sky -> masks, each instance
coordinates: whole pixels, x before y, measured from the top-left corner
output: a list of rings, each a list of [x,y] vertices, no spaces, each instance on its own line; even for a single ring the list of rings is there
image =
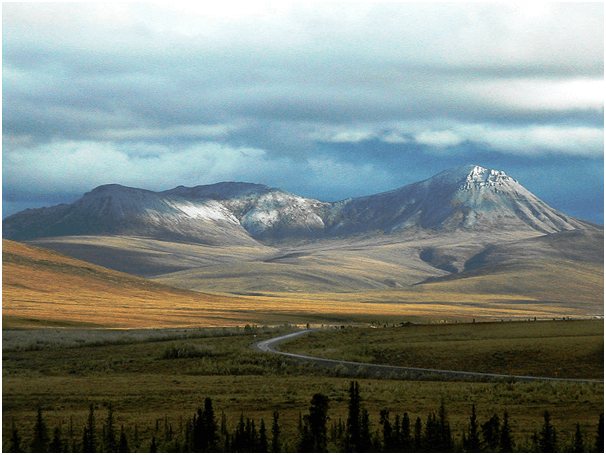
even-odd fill
[[[471,164],[502,170],[558,211],[602,224],[604,217],[604,3],[424,3],[205,2],[51,3],[16,2],[2,4],[2,185],[3,217],[24,209],[74,202],[96,186],[113,183],[156,191],[228,181],[259,183],[329,202],[386,191],[429,178],[447,168]]]

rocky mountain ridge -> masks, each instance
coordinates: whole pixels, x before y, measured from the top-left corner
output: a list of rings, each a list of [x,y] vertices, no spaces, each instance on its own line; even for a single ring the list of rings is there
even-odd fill
[[[431,178],[388,192],[331,203],[298,196],[282,190],[257,184],[227,182],[190,188],[180,186],[170,190],[159,192],[116,185],[104,185],[94,189],[74,203],[39,209],[29,209],[3,219],[3,237],[16,240],[73,235],[125,235],[213,245],[241,245],[298,241],[312,241],[325,238],[369,237],[423,231],[435,233],[463,230],[478,231],[520,230],[550,233],[578,229],[604,229],[594,224],[568,216],[550,207],[502,171],[490,170],[472,164],[444,171]]]

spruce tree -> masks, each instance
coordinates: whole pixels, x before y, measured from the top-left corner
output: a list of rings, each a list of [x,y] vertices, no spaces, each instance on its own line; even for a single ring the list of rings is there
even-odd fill
[[[314,452],[314,439],[312,434],[309,428],[309,424],[306,419],[302,425],[301,424],[300,430],[299,441],[297,451],[301,453],[310,453]]]
[[[66,445],[62,438],[61,433],[61,429],[57,426],[54,430],[53,434],[53,438],[49,446],[49,451],[52,453],[60,453],[66,451]]]
[[[439,412],[438,431],[439,436],[438,451],[441,452],[451,452],[453,449],[453,443],[451,433],[450,425],[447,417],[444,399],[442,398]]]
[[[580,425],[577,421],[576,425],[575,432],[572,445],[572,449],[571,452],[576,453],[585,453],[583,439],[581,431]]]
[[[544,422],[540,432],[538,436],[538,447],[541,452],[553,453],[557,451],[557,437],[555,427],[551,423],[551,419],[548,411],[544,411]]]
[[[118,443],[115,432],[114,425],[113,405],[110,403],[108,406],[108,414],[105,427],[104,442],[103,440],[105,451],[108,452],[116,452],[118,448]]]
[[[268,443],[265,424],[263,419],[262,418],[259,431],[259,435],[258,452],[263,453],[267,453],[268,449]]]
[[[410,420],[407,411],[403,414],[400,435],[400,442],[399,446],[401,452],[413,452],[413,441],[411,435]]]
[[[11,434],[10,441],[9,452],[14,453],[19,453],[23,452],[23,450],[21,446],[21,442],[22,440],[16,427],[14,422],[13,420],[11,427]]]
[[[424,452],[430,452],[434,453],[440,451],[440,441],[439,424],[436,418],[434,413],[430,413],[427,418],[423,435],[422,444],[422,448]]]
[[[351,452],[360,452],[360,401],[359,386],[356,380],[350,383],[349,395],[348,416],[346,426],[346,451]]]
[[[328,440],[327,435],[327,426],[329,403],[328,397],[322,394],[317,393],[312,398],[309,410],[309,414],[304,417],[305,425],[303,425],[308,427],[309,435],[303,432],[302,436],[311,438],[311,452],[325,452],[327,449],[327,444]]]
[[[500,439],[500,422],[499,418],[497,414],[493,414],[493,416],[481,426],[481,430],[483,439],[483,446],[485,450],[490,452],[494,452],[498,451],[499,447]]]
[[[279,421],[279,415],[278,411],[274,411],[273,414],[272,435],[272,439],[271,448],[272,453],[277,453],[281,452],[280,430]]]
[[[598,424],[597,429],[596,441],[595,443],[594,452],[599,453],[604,453],[604,415],[602,412],[600,415]]]
[[[208,451],[212,452],[217,450],[217,446],[218,434],[217,435],[218,427],[215,418],[211,397],[205,399],[204,411],[202,414],[203,441],[202,446],[203,451]]]
[[[36,422],[34,428],[34,437],[30,447],[32,452],[42,453],[47,452],[48,444],[49,440],[47,428],[43,418],[41,409],[38,407]]]
[[[372,446],[370,419],[368,411],[364,408],[361,408],[360,431],[359,452],[371,452]]]
[[[480,452],[480,448],[481,449],[479,436],[478,423],[476,414],[475,403],[472,406],[472,413],[470,417],[470,422],[468,428],[468,433],[464,443],[464,449],[468,452]]]
[[[380,419],[379,424],[382,425],[383,443],[383,451],[388,452],[392,452],[397,451],[394,442],[394,438],[393,429],[389,419],[389,410],[380,410]],[[396,420],[397,422],[397,415]]]
[[[414,431],[414,452],[421,452],[423,448],[422,426],[422,422],[420,417],[416,417],[418,418],[415,420]]]
[[[86,425],[84,429],[82,448],[83,452],[89,453],[93,453],[97,452],[95,430],[94,405],[91,403],[90,405],[89,414]]]
[[[500,430],[499,449],[502,452],[509,453],[513,452],[514,444],[513,439],[511,435],[511,430],[509,424],[508,414],[505,410],[503,417],[503,422]]]
[[[128,443],[126,435],[124,431],[124,426],[122,425],[121,427],[119,443],[118,449],[119,453],[126,453],[130,452]]]
[[[152,440],[150,446],[149,452],[152,453],[157,453],[157,448],[158,450],[157,444],[155,438],[155,436],[152,436]]]

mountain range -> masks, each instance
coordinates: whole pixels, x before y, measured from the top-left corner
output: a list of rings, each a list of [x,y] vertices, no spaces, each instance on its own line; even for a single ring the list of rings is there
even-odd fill
[[[471,165],[446,170],[426,180],[381,194],[330,202],[301,197],[282,190],[257,184],[228,182],[157,192],[109,184],[93,189],[75,203],[22,211],[3,220],[3,237],[45,247],[88,262],[182,288],[206,292],[251,295],[289,293],[355,292],[376,289],[403,289],[407,286],[453,286],[453,279],[495,296],[507,289],[507,294],[537,300],[569,299],[574,306],[603,300],[603,226],[568,216],[547,205],[504,172]],[[568,278],[568,291],[552,295],[548,288]],[[510,282],[515,276],[519,284]]]
[[[181,186],[167,191],[157,192],[111,184],[96,188],[74,203],[39,209],[30,209],[6,218],[3,222],[3,237],[16,240],[73,235],[122,235],[215,245],[245,245],[259,241],[269,244],[282,243],[297,240],[309,241],[330,238],[370,237],[424,231],[444,234],[458,230],[489,231],[532,231],[547,233],[576,229],[596,229],[597,225],[564,215],[547,205],[502,171],[488,170],[478,166],[470,165],[445,171],[429,179],[388,192],[330,203],[302,197],[277,189],[258,184],[236,183],[223,183],[188,188]]]

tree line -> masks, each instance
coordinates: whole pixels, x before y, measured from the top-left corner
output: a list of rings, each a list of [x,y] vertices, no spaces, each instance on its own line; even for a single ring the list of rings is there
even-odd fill
[[[363,406],[358,382],[352,381],[348,391],[348,412],[346,421],[329,419],[330,399],[322,393],[313,394],[307,414],[299,415],[297,438],[293,441],[284,440],[279,411],[274,411],[269,430],[263,418],[259,423],[241,414],[235,428],[228,429],[224,411],[217,417],[211,398],[206,398],[203,405],[177,432],[166,418],[162,432],[159,423],[162,419],[156,420],[156,431],[150,440],[140,440],[136,424],[133,431],[126,431],[123,425],[118,431],[115,421],[113,406],[109,403],[106,417],[101,425],[97,425],[94,405],[90,405],[89,414],[81,434],[75,436],[71,420],[67,437],[59,426],[50,431],[39,408],[34,422],[32,439],[27,442],[22,439],[19,429],[12,423],[7,452],[77,452],[92,453],[97,452],[124,453],[141,451],[146,452],[183,452],[276,453],[286,451],[311,453],[336,452],[368,453],[373,452],[474,452],[559,452],[589,452],[604,453],[604,431],[603,412],[599,417],[594,435],[584,436],[577,422],[572,441],[561,441],[548,411],[544,412],[542,425],[535,430],[529,442],[519,446],[515,440],[506,411],[501,417],[495,413],[484,423],[479,422],[474,403],[465,430],[459,439],[453,436],[443,399],[437,412],[431,412],[424,421],[419,416],[413,421],[407,413],[395,414],[392,419],[388,410],[381,410],[378,428],[372,428],[369,412]]]

